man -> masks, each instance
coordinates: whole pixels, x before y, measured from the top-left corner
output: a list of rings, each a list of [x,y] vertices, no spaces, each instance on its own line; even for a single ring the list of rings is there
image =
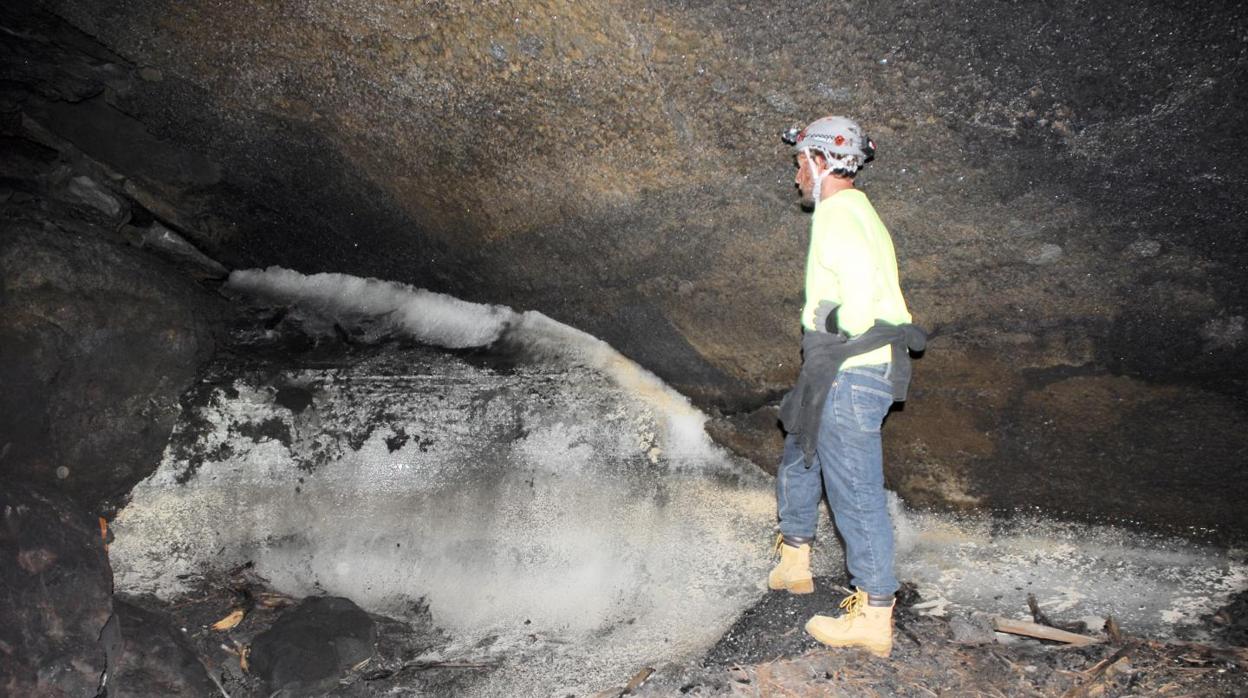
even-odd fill
[[[814,207],[806,269],[806,297],[801,319],[803,330],[803,368],[798,384],[782,404],[781,417],[788,433],[777,477],[780,561],[769,576],[769,588],[800,594],[814,591],[809,561],[822,491],[826,489],[837,528],[845,542],[847,568],[856,591],[840,604],[845,613],[835,618],[816,614],[806,625],[807,633],[832,647],[862,647],[882,657],[891,653],[893,597],[898,587],[893,568],[893,532],[884,489],[880,427],[894,399],[904,399],[910,371],[907,348],[922,349],[924,335],[914,326],[898,285],[897,263],[890,235],[865,195],[854,187],[854,176],[874,155],[874,145],[855,122],[843,117],[824,117],[785,137],[796,148],[796,184],[805,207]]]

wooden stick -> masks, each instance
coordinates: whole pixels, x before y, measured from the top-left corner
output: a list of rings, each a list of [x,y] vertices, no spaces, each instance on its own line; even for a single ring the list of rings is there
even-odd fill
[[[1148,641],[1149,646],[1161,650],[1171,647],[1185,647],[1204,652],[1220,659],[1233,662],[1244,668],[1248,668],[1248,648],[1240,648],[1236,647],[1220,648],[1193,642],[1181,641]]]
[[[1101,639],[1069,632],[1031,622],[1017,620],[1000,617],[993,617],[993,623],[994,629],[1000,632],[1067,643],[1074,645],[1084,645],[1101,643]]]
[[[649,667],[645,667],[636,673],[627,684],[619,695],[623,696],[629,694],[638,688],[653,674],[655,670]]]
[[[1119,625],[1112,615],[1106,617],[1105,625],[1105,629],[1109,637],[1112,644],[1120,646],[1123,642],[1123,636]]]
[[[634,675],[626,685],[622,688],[612,688],[604,690],[594,694],[593,698],[621,698],[630,694],[639,687],[653,674],[655,670],[649,667],[644,667]]]
[[[1075,686],[1063,694],[1063,698],[1081,698],[1090,694],[1091,689],[1096,682],[1109,673],[1113,666],[1127,658],[1127,654],[1133,647],[1123,647],[1110,657],[1100,662],[1089,671],[1085,682]]]
[[[1026,599],[1032,618],[1035,623],[1047,626],[1055,627],[1054,623],[1048,619],[1040,609],[1035,594],[1028,594]]]

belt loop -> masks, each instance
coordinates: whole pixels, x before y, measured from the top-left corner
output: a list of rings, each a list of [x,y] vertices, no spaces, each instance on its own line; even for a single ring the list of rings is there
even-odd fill
[[[893,361],[889,361],[886,365],[886,369],[884,377],[885,380],[891,380],[891,373],[893,365]]]

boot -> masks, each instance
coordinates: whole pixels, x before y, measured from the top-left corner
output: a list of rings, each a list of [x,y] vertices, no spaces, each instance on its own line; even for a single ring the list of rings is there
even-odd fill
[[[893,610],[895,600],[887,606],[869,606],[867,593],[859,589],[839,604],[844,611],[843,615],[835,618],[819,615],[812,617],[805,626],[806,632],[825,645],[832,647],[861,647],[880,657],[888,657],[891,653],[893,629]]]
[[[783,535],[778,535],[775,549],[779,553],[780,561],[769,574],[768,583],[770,590],[787,590],[794,594],[808,594],[814,592],[813,577],[810,568],[810,557],[811,547],[809,543],[793,546],[784,542]]]

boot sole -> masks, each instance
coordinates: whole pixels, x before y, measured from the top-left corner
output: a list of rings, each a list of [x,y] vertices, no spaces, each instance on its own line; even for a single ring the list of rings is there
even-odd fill
[[[803,580],[791,583],[781,583],[777,584],[769,581],[769,588],[772,590],[786,590],[790,593],[800,595],[809,594],[814,592],[814,588],[813,579],[809,580]]]
[[[823,635],[817,629],[813,629],[808,622],[805,628],[806,632],[822,644],[829,647],[842,649],[847,648],[861,648],[880,658],[887,658],[891,655],[892,641],[885,644],[873,644],[861,642],[846,642],[828,637]]]

